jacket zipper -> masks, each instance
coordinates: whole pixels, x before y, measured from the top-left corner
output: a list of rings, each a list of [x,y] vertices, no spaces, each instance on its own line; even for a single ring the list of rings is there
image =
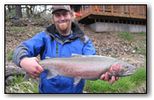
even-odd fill
[[[56,57],[58,57],[58,52],[59,54],[58,47],[58,43],[56,43]]]

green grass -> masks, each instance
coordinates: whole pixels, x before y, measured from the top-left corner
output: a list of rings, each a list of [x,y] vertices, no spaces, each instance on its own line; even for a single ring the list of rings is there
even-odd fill
[[[118,36],[123,40],[131,44],[132,43],[134,43],[135,44],[134,49],[135,50],[137,54],[141,54],[145,56],[146,54],[146,33],[145,32],[133,33],[125,32],[122,32],[118,33]]]
[[[38,93],[38,82],[34,81],[31,79],[30,79],[26,81],[24,80],[23,76],[15,76],[12,81],[11,81],[9,86],[6,86],[6,93]]]
[[[21,27],[13,26],[9,28],[11,29],[10,30],[15,33],[18,34],[20,32],[26,32],[25,27]]]
[[[113,84],[111,84],[105,81],[100,80],[92,81],[88,80],[86,83],[84,90],[85,91],[89,93],[126,93],[130,90],[132,90],[136,88],[140,85],[146,81],[146,70],[143,66],[142,68],[138,69],[135,74],[131,76],[125,77],[120,78],[118,81]]]
[[[146,41],[141,41],[137,42],[138,44],[139,45],[135,48],[138,54],[141,54],[145,56],[146,54]]]
[[[12,60],[13,56],[13,51],[11,50],[9,50],[6,55],[7,60],[10,61]]]
[[[145,67],[142,67],[138,69],[135,74],[131,76],[125,77],[120,78],[118,81],[113,84],[109,84],[108,82],[100,80],[92,81],[88,80],[87,79],[86,84],[84,88],[84,92],[85,91],[88,93],[128,93],[129,90],[132,90],[136,88],[145,82],[146,82],[146,71]],[[9,86],[6,86],[6,92],[9,93],[38,93],[38,82],[36,81],[32,81],[32,79],[28,80],[30,81],[25,81],[23,78],[23,76],[15,76],[15,77]]]
[[[15,34],[17,35],[15,36],[19,36],[24,37],[23,35],[25,34],[26,37],[28,34],[28,36],[32,36],[39,32],[43,30],[43,28],[41,27],[34,27],[36,26],[29,27],[27,26],[23,27],[13,26],[9,28],[11,29],[10,30],[12,35]],[[31,31],[28,33],[26,32]]]
[[[132,41],[134,38],[132,34],[128,32],[120,32],[118,35],[119,37],[123,39],[128,41]]]
[[[144,32],[139,32],[140,35],[146,35],[146,33]]]

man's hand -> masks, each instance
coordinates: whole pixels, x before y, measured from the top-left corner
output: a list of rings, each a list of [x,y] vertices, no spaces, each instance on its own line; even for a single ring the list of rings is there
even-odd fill
[[[38,59],[35,57],[30,57],[32,58],[25,57],[27,58],[23,58],[20,63],[20,66],[28,73],[34,78],[38,77],[39,75],[43,70],[43,69],[38,63]]]
[[[106,73],[102,75],[100,79],[106,81],[107,81],[112,84],[120,78],[118,77],[112,76],[111,77],[109,72],[108,72],[106,72]]]
[[[118,77],[109,75],[111,74],[109,73],[115,72],[113,73],[118,73],[120,71],[121,67],[119,64],[114,64],[116,65],[112,65],[112,66],[106,73],[101,75],[100,79],[106,81],[107,81],[112,84],[120,78]]]

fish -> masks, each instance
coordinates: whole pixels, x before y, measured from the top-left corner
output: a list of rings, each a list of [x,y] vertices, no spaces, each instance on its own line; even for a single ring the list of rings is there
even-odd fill
[[[120,66],[120,68],[118,71],[114,71],[110,72],[110,76],[114,76],[121,77],[129,76],[135,73],[136,69],[137,68],[133,65],[128,63],[121,60],[116,59],[116,58],[104,56],[98,55],[76,55],[74,56],[69,57],[63,58],[65,57],[59,58],[48,58],[40,61],[39,64],[42,66],[44,70],[48,70],[47,79],[53,78],[54,77],[58,75],[67,76],[65,77],[70,77],[74,78],[74,85],[77,85],[81,79],[91,80],[95,80],[100,79],[101,75],[107,72],[112,66],[114,70],[114,66]]]

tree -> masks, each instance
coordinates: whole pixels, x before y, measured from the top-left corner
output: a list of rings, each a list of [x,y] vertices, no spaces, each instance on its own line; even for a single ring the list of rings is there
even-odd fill
[[[21,18],[22,18],[22,10],[21,5],[16,5],[15,7],[16,17]]]

